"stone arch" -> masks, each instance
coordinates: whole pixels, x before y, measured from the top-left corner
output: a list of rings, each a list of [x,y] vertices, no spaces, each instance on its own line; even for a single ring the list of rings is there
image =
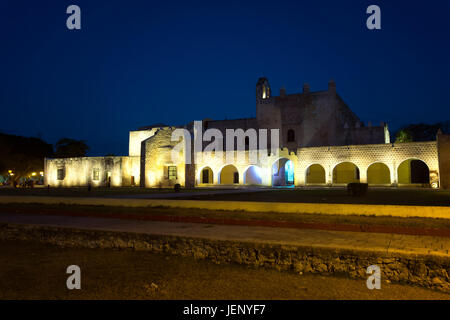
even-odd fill
[[[214,174],[212,169],[208,166],[205,166],[199,170],[198,183],[199,184],[213,184],[214,182]]]
[[[346,184],[354,182],[359,182],[360,180],[360,173],[359,169],[355,164],[351,162],[346,161],[338,164],[333,168],[332,175],[332,182],[335,184]]]
[[[244,184],[255,185],[263,184],[262,183],[262,171],[260,167],[255,165],[250,165],[244,172],[243,179]]]
[[[389,167],[384,163],[382,162],[373,162],[367,169],[367,183],[370,185],[379,185],[390,184],[391,182],[391,175]]]
[[[273,162],[272,167],[272,186],[283,186],[294,185],[295,179],[294,173],[295,171],[294,162],[287,158],[280,158]]]
[[[325,184],[326,182],[326,176],[325,169],[322,165],[315,163],[307,167],[305,175],[305,180],[306,184]]]
[[[424,184],[428,185],[430,182],[430,172],[429,167],[426,162],[420,159],[416,158],[410,158],[401,162],[397,168],[398,184],[419,184],[424,185]]]
[[[220,171],[219,176],[219,184],[238,184],[239,182],[239,171],[234,165],[230,164],[229,165],[225,165]]]

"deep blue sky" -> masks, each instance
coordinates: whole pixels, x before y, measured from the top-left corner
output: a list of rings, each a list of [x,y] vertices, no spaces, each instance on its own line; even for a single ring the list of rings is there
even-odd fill
[[[39,1],[1,0],[0,5],[0,103],[2,114],[0,130],[7,133],[41,137],[52,144],[62,137],[87,140],[91,148],[90,155],[128,154],[128,131],[147,124],[162,123],[177,125],[204,118],[227,119],[255,116],[255,83],[260,76],[268,77],[274,94],[278,95],[280,86],[284,86],[288,93],[299,92],[304,82],[310,83],[312,91],[326,89],[329,78],[336,80],[338,92],[357,115],[365,122],[387,121],[392,131],[405,123],[450,121],[450,17],[450,1],[254,1],[126,1],[70,0]],[[380,5],[382,13],[382,30],[371,31],[366,28],[366,7],[371,4]],[[66,7],[74,3],[81,7],[82,29],[74,32],[66,28]]]

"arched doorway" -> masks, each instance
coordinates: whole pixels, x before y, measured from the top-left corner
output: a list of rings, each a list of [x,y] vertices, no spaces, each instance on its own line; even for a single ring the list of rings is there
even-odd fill
[[[306,171],[306,179],[305,177],[306,184],[322,184],[326,183],[325,173],[325,169],[319,164],[313,164],[308,167]]]
[[[239,174],[237,168],[233,165],[226,165],[228,166],[223,167],[220,173],[220,184],[238,184],[239,182]]]
[[[214,177],[212,169],[210,167],[206,167],[202,169],[200,173],[200,184],[213,184],[214,182]]]
[[[333,170],[333,183],[338,184],[346,184],[350,183],[359,182],[360,180],[360,175],[359,168],[354,164],[350,162],[344,162],[335,166]]]
[[[244,184],[253,185],[258,185],[262,183],[261,170],[261,168],[257,166],[251,165],[253,166],[248,167],[244,174]]]
[[[390,175],[390,171],[387,165],[383,163],[379,162],[378,163],[374,163],[369,166],[367,170],[367,180],[368,184],[377,185],[390,184],[391,182]]]
[[[426,163],[421,160],[415,159],[407,159],[401,163],[398,167],[397,171],[398,175],[398,184],[430,184],[429,169]]]
[[[292,161],[286,158],[282,158],[276,161],[275,161],[272,167],[272,186],[285,186],[294,185],[295,178],[294,175],[294,165]]]
[[[295,140],[295,131],[293,129],[289,129],[287,132],[287,142],[294,142]]]

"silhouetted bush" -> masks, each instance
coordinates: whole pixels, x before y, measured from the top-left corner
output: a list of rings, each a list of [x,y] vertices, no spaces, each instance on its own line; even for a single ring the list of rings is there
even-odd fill
[[[368,184],[366,183],[349,183],[347,186],[347,190],[349,195],[352,196],[362,196],[366,195],[368,188]]]
[[[181,188],[181,185],[178,183],[174,185],[174,191],[176,192],[180,192]]]

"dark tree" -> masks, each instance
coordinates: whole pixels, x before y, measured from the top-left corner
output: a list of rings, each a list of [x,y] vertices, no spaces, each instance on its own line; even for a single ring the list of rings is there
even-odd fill
[[[82,157],[86,156],[87,152],[89,148],[86,143],[86,141],[81,140],[77,140],[66,138],[61,138],[55,145],[55,157],[58,158]]]
[[[396,141],[397,142],[425,141],[435,141],[438,130],[441,129],[442,132],[447,134],[450,133],[450,121],[445,122],[441,122],[434,124],[425,124],[421,123],[417,124],[412,124],[404,126],[397,131],[395,135]]]
[[[17,180],[20,178],[29,176],[33,172],[44,171],[44,158],[53,156],[53,146],[38,138],[29,137],[25,137],[0,133],[0,150],[2,150],[2,155],[0,158],[0,174],[7,176],[10,169],[14,173],[13,180]]]
[[[410,131],[406,129],[402,129],[398,131],[397,132],[395,136],[395,142],[399,143],[400,142],[412,142],[412,135]]]

